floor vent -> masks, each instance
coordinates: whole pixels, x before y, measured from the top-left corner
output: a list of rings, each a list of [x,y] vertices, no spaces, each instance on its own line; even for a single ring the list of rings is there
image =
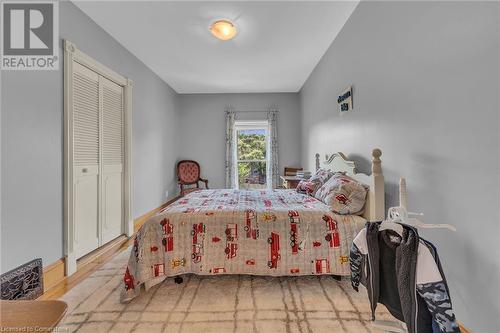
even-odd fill
[[[10,271],[5,273],[0,276],[1,290],[1,299],[6,300],[24,300],[35,299],[43,294],[43,272],[42,259],[38,258],[31,261]]]

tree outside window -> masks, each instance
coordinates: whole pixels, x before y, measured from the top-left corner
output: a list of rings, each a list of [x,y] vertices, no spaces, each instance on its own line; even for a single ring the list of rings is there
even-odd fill
[[[263,189],[267,188],[267,151],[268,141],[266,123],[252,124],[237,123],[235,127],[236,133],[236,152],[238,187],[241,189]]]

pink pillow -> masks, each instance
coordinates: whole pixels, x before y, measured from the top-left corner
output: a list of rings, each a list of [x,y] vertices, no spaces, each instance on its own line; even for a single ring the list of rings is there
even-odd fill
[[[334,173],[329,170],[325,169],[318,169],[314,175],[309,179],[300,181],[296,189],[300,193],[308,194],[309,195],[314,196],[316,192]]]

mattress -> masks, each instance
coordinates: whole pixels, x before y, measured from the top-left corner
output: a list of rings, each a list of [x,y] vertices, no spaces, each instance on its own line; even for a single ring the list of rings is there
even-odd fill
[[[123,301],[130,300],[139,294],[143,286],[147,289],[168,277],[190,273],[202,275],[231,274],[243,274],[273,276],[315,275],[350,275],[348,257],[351,244],[355,236],[363,227],[366,221],[360,216],[334,214],[326,204],[310,196],[298,193],[294,190],[201,190],[188,194],[149,219],[136,234],[124,278]]]

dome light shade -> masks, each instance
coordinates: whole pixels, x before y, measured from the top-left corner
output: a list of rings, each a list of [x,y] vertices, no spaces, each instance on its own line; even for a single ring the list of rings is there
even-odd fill
[[[212,23],[210,27],[210,30],[213,35],[217,38],[221,40],[226,41],[231,39],[235,37],[237,33],[236,27],[235,26],[231,21],[222,19],[223,20],[218,20]]]

